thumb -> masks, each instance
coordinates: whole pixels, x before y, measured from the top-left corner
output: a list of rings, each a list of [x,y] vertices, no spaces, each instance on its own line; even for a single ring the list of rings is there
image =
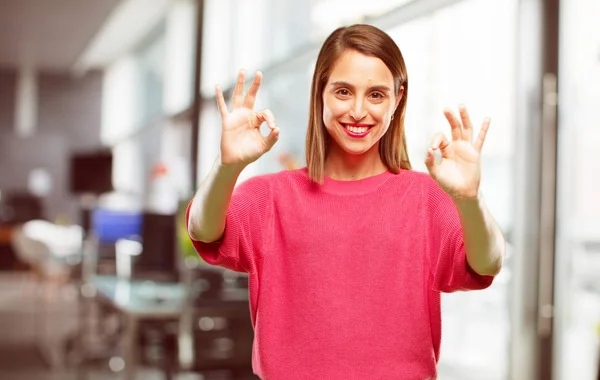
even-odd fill
[[[427,152],[425,160],[425,164],[430,174],[433,179],[436,179],[438,174],[439,166],[436,162],[433,150],[430,146],[427,150]]]

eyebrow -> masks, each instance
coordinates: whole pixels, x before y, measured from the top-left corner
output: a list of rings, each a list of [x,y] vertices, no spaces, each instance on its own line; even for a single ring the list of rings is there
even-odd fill
[[[348,87],[355,90],[355,86],[347,82],[341,81],[335,81],[337,82],[332,82],[330,85],[333,87],[339,86]],[[382,85],[377,85],[369,87],[369,90],[377,90],[387,92],[391,92],[391,90],[388,86]]]

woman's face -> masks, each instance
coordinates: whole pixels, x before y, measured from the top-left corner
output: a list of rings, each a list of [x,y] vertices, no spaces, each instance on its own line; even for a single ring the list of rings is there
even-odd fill
[[[323,122],[333,142],[348,154],[361,154],[366,152],[378,143],[389,127],[391,118],[403,94],[403,88],[400,89],[399,96],[395,96],[393,75],[380,58],[365,55],[353,50],[348,50],[341,55],[335,64],[330,74],[329,79],[323,90]]]

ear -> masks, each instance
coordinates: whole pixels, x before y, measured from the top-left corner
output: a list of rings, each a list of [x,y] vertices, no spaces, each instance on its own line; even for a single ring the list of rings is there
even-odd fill
[[[394,110],[397,109],[398,106],[404,94],[404,86],[401,86],[399,90],[398,96],[396,98],[395,103]]]

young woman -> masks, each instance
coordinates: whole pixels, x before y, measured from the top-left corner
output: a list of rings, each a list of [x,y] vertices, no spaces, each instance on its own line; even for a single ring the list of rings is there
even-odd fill
[[[253,370],[263,380],[326,379],[330,380],[373,379],[435,379],[441,337],[440,292],[486,288],[501,268],[505,245],[503,235],[479,196],[480,153],[490,121],[486,120],[472,143],[473,128],[465,107],[460,107],[460,120],[449,110],[443,110],[452,130],[451,142],[441,133],[434,137],[425,159],[430,175],[410,170],[404,133],[404,121],[409,82],[401,51],[389,36],[373,26],[356,25],[337,29],[327,38],[318,56],[312,84],[306,147],[307,168],[254,177],[233,188],[241,171],[273,147],[281,132],[271,111],[254,112],[253,107],[262,76],[258,71],[245,97],[243,91],[245,76],[241,70],[234,90],[232,107],[229,111],[220,88],[215,89],[222,118],[221,154],[188,207],[188,231],[197,251],[206,262],[249,274],[251,315],[255,331]],[[265,121],[271,132],[264,138],[258,128]],[[440,150],[443,158],[439,164],[434,157],[434,150]]]

